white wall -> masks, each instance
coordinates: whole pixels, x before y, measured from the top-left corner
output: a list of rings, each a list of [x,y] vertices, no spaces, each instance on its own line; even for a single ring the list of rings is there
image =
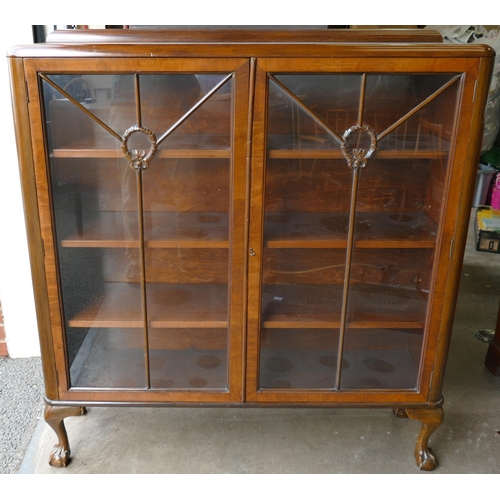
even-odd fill
[[[0,101],[1,105],[0,140],[1,148],[4,152],[0,164],[0,300],[2,304],[7,345],[10,357],[25,357],[38,356],[40,352],[27,244],[21,191],[12,113],[8,67],[6,55],[9,46],[32,43],[32,25],[13,23],[13,27],[2,25],[0,32],[0,42],[2,57],[0,64]]]

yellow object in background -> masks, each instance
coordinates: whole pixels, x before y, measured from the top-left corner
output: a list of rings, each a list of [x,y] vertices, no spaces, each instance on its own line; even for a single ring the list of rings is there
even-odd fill
[[[495,231],[500,232],[500,211],[487,206],[481,206],[477,211],[477,225],[480,230],[487,231]]]

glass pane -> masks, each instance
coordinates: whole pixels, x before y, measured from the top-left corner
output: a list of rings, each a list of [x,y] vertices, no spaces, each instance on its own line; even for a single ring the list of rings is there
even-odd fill
[[[283,329],[261,329],[260,379],[261,388],[330,388],[335,387],[337,363],[338,341],[338,330],[326,329]]]
[[[151,328],[149,332],[150,361],[152,376],[151,385],[155,388],[184,388],[198,389],[227,387],[227,330],[215,328],[163,328],[165,329]]]
[[[347,112],[326,106],[322,109],[313,102],[303,101],[308,111],[299,105],[279,86],[274,81],[269,81],[268,120],[268,147],[270,158],[280,154],[280,150],[339,150],[339,143],[324,126],[312,117],[318,116],[330,126],[335,131],[344,127],[352,121],[352,116],[347,116]],[[301,75],[294,75],[295,79]],[[278,79],[284,79],[283,75]]]
[[[228,385],[228,337],[229,319],[228,290],[230,261],[230,235],[229,224],[231,167],[230,134],[232,123],[232,85],[230,79],[197,109],[159,145],[157,155],[143,174],[144,222],[151,387],[158,389],[226,389]],[[225,75],[140,75],[142,116],[144,125],[154,124],[157,139],[227,76]]]
[[[403,75],[375,75],[366,76],[365,99],[363,118],[364,123],[372,127],[376,133],[380,134],[413,109],[451,80],[452,76],[444,74],[424,75]],[[407,131],[405,138],[407,142],[411,142],[413,138],[411,132],[417,132],[411,129]]]
[[[454,112],[458,85],[453,84],[419,110],[413,117],[403,123],[380,141],[380,147],[364,169],[360,169],[355,221],[354,246],[352,258],[343,359],[359,366],[358,375],[342,371],[340,388],[381,388],[416,389],[427,314],[427,309],[448,164],[449,143],[453,134]],[[394,104],[394,109],[402,115],[450,80],[450,76],[404,75],[394,79],[371,77],[372,84],[377,81],[381,88],[371,87],[370,94]],[[413,85],[425,90],[415,96]]]
[[[414,389],[418,375],[423,335],[423,329],[371,329],[350,329],[345,341],[341,380],[342,388],[371,389]],[[380,346],[391,346],[384,349]]]
[[[64,149],[82,149],[87,150],[96,149],[117,150],[117,157],[122,157],[120,143],[114,135],[106,130],[106,126],[121,137],[128,128],[136,124],[135,97],[134,92],[124,92],[122,86],[133,88],[134,80],[133,75],[48,75],[48,79],[61,88],[89,112],[92,116],[90,117],[64,96],[53,86],[44,82],[44,96],[46,115],[52,117],[53,121],[48,128],[49,136],[56,154],[68,154]]]
[[[158,139],[175,124],[222,81],[228,75],[196,74],[167,74],[163,75],[140,75],[141,105],[143,125],[153,131]],[[197,109],[169,136],[157,147],[163,152],[159,157],[172,156],[172,150],[227,150],[225,157],[228,157],[231,141],[232,80],[229,80],[213,94]]]
[[[340,151],[339,141],[335,137],[335,132],[344,130],[357,122],[361,76],[354,75],[276,75],[281,85],[269,80],[267,159],[265,177],[265,196],[262,301],[261,305],[260,374],[260,387],[270,389],[290,388],[331,389],[336,387],[337,361],[351,190],[351,173]],[[288,90],[304,104],[305,109],[288,95]],[[343,93],[340,88],[348,89]]]
[[[332,239],[331,233],[339,233],[346,234],[347,224],[338,224],[327,217],[336,217],[340,213],[346,216],[349,210],[351,187],[351,174],[344,159],[314,159],[302,158],[298,158],[284,159],[268,159],[266,171],[265,202],[265,229],[269,231],[269,238],[273,237],[273,233],[280,234],[299,234],[302,227],[304,232],[325,233],[327,239]],[[304,216],[308,220],[300,220]],[[310,228],[305,227],[309,224]]]
[[[98,328],[87,329],[71,365],[70,374],[73,387],[102,388],[142,388],[146,386],[145,373],[144,344],[144,334],[143,329],[125,328],[121,329],[115,328]],[[77,337],[76,333],[68,336],[70,341],[74,342]],[[71,345],[69,349],[71,358]]]
[[[307,108],[341,136],[346,130],[357,123],[358,116],[361,81],[361,75],[319,74],[297,74],[293,75],[275,75],[278,81],[304,103]],[[280,95],[282,101],[286,94],[273,81],[270,86],[270,93],[275,89],[277,99]],[[308,134],[308,128],[305,123],[303,128],[298,130],[302,134]]]
[[[136,177],[121,154],[119,142],[94,119],[86,115],[72,100],[65,98],[47,82],[43,82],[46,122],[51,137],[49,161],[55,230],[57,237],[57,249],[71,385],[75,387],[100,387],[137,388],[146,386],[144,326],[144,317],[141,304],[137,190]],[[51,80],[55,82],[95,117],[114,128],[129,127],[112,114],[114,94],[112,82],[114,77],[106,75],[80,77],[73,75],[50,75]]]

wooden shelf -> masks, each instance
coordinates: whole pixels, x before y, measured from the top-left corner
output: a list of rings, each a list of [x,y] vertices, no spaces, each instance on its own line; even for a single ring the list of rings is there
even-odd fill
[[[149,248],[229,248],[229,218],[227,213],[215,212],[185,212],[181,213],[167,212],[144,212],[145,236],[145,246]],[[137,214],[133,212],[98,212],[95,218],[87,220],[84,215],[82,235],[75,234],[61,240],[61,246],[68,248],[139,248],[139,231]]]
[[[267,156],[271,159],[345,159],[341,151],[335,150],[270,150]],[[371,157],[374,159],[432,159],[442,159],[447,157],[447,152],[432,150],[434,151],[418,151],[414,152],[408,151],[378,151]]]
[[[125,159],[121,151],[122,150],[81,148],[83,149],[58,148],[54,150],[51,156],[55,158],[110,158]],[[155,158],[231,158],[231,150],[201,150],[187,150],[161,150],[156,153]]]
[[[154,158],[231,158],[230,140],[229,136],[205,134],[178,134],[167,138],[158,148]],[[79,142],[75,142],[66,146],[57,145],[53,150],[52,157],[57,158],[124,158],[119,141],[115,139],[109,134],[97,134],[93,136],[91,141]]]
[[[339,328],[343,286],[293,285],[264,285],[263,289],[262,328]],[[398,287],[364,284],[351,285],[349,295],[347,328],[400,328],[411,329],[424,327],[427,302],[417,290]]]
[[[330,136],[325,135],[306,135],[296,136],[281,134],[269,134],[268,139],[268,157],[279,159],[320,158],[343,159],[343,155],[338,144],[334,143]],[[435,136],[424,136],[408,135],[404,137],[389,136],[378,143],[378,147],[373,156],[374,159],[402,159],[406,158],[419,159],[434,159],[445,158],[448,154],[450,142]]]
[[[348,214],[340,213],[323,213],[319,212],[301,213],[286,212],[280,213],[272,213],[268,212],[265,217],[265,248],[347,248],[347,230],[349,222]],[[355,248],[434,248],[437,231],[437,224],[425,214],[419,212],[385,213],[358,212],[356,216]]]
[[[228,301],[227,284],[201,284],[191,285],[147,284],[147,299],[149,322],[151,328],[228,328]],[[97,327],[102,328],[140,328],[144,326],[141,301],[141,285],[136,283],[107,283],[101,296],[91,305],[81,311],[68,321],[68,327],[81,328]]]

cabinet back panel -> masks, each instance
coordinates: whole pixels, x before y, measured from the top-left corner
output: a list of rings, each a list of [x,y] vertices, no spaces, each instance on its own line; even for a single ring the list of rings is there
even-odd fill
[[[216,159],[159,159],[156,163],[152,162],[150,168],[144,173],[144,187],[145,211],[173,211],[182,212],[186,211],[197,212],[229,212],[230,184],[230,160]]]
[[[229,188],[230,178],[229,161],[222,159],[163,159],[159,158],[152,161],[150,167],[143,175],[144,211],[207,212],[227,212],[229,208]],[[135,180],[135,173],[128,165],[126,159],[54,159],[54,170],[58,183],[75,186],[73,191],[92,194],[95,199],[93,210],[104,211],[137,211]],[[87,210],[92,210],[88,203]]]
[[[285,284],[290,283],[317,284],[342,284],[345,276],[345,251],[333,249],[279,249],[271,248],[265,250],[263,260],[263,283]],[[432,251],[426,250],[400,249],[364,249],[355,254],[351,272],[352,284],[361,283],[378,284],[399,286],[400,285],[416,287],[420,282],[425,281],[430,271],[428,264],[429,259],[432,255]]]
[[[146,250],[146,281],[153,283],[159,283],[163,282],[172,283],[227,283],[229,272],[229,253],[227,249],[183,249],[156,249]]]
[[[266,183],[265,204],[266,212],[348,212],[351,192],[352,173],[344,159],[334,160],[317,159],[313,160],[282,160],[274,159],[268,161],[266,172]],[[406,160],[377,160],[376,152],[367,169],[363,170],[358,193],[358,210],[366,212],[370,211],[379,212],[390,211],[415,212],[423,209],[430,167],[428,161]]]
[[[145,249],[146,279],[148,283],[227,283],[229,270],[228,249],[203,249],[179,248],[175,249]],[[104,258],[104,271],[106,280],[114,282],[141,282],[141,269],[139,265],[139,249],[129,249],[124,256],[118,249],[107,249]]]

